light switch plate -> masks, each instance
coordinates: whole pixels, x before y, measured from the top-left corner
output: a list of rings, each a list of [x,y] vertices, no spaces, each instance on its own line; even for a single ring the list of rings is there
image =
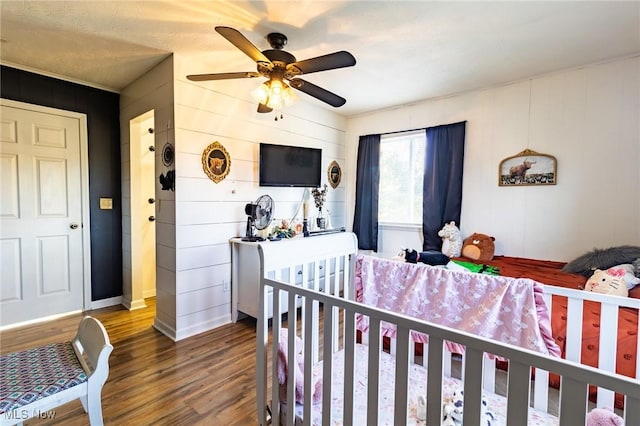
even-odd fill
[[[100,209],[112,209],[113,207],[113,202],[111,198],[100,198],[99,205],[100,203]]]

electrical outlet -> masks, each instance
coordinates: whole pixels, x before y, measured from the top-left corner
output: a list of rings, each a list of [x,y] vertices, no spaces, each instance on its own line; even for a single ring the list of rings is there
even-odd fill
[[[224,280],[223,283],[223,290],[224,292],[228,292],[229,290],[229,282],[226,280]]]

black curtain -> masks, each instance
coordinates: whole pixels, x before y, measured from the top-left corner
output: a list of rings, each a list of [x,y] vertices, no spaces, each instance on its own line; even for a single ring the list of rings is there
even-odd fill
[[[360,136],[358,148],[356,184],[356,194],[353,230],[358,239],[358,245],[359,249],[377,251],[378,239],[378,213],[379,185],[380,175],[379,171],[380,141],[381,137],[378,133],[377,135],[372,135]]]
[[[437,234],[444,224],[451,221],[455,221],[456,225],[460,226],[465,131],[466,122],[434,127],[426,129],[426,140],[425,170],[423,185],[423,250],[441,250],[442,240]]]

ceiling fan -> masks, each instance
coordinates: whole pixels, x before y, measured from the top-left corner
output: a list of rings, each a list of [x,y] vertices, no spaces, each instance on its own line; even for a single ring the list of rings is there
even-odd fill
[[[275,108],[280,108],[295,96],[291,91],[291,87],[318,99],[334,107],[340,107],[346,103],[345,99],[327,90],[298,77],[299,75],[352,66],[357,62],[350,52],[341,51],[304,60],[299,61],[291,54],[281,49],[287,44],[287,37],[280,33],[269,33],[267,39],[272,49],[261,51],[237,30],[229,27],[218,26],[214,29],[240,50],[257,63],[257,72],[240,72],[205,74],[187,75],[188,80],[200,81],[263,77],[268,79],[255,93],[259,103],[258,113],[269,113]],[[286,84],[284,80],[289,81],[290,87]]]

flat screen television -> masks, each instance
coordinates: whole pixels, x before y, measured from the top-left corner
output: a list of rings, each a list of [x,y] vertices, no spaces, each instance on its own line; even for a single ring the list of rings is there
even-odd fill
[[[261,143],[260,145],[259,164],[259,186],[287,187],[300,187],[315,188],[320,187],[321,177],[322,150],[317,148],[310,148]]]

